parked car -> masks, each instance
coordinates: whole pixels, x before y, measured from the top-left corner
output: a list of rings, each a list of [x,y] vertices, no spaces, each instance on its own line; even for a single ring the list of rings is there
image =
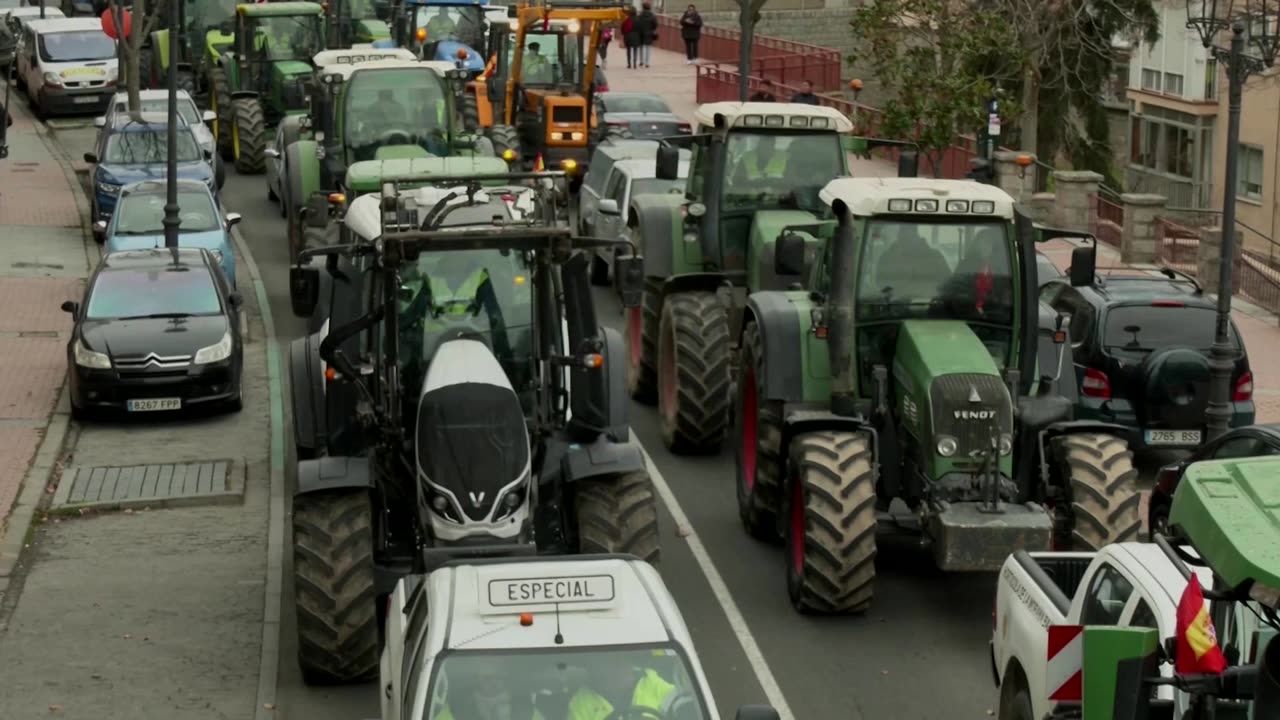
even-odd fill
[[[123,187],[110,222],[98,220],[94,231],[105,235],[105,252],[164,247],[164,228],[162,223],[167,196],[167,182],[150,180]],[[202,181],[179,179],[178,184],[178,203],[180,207],[179,246],[203,248],[212,252],[233,290],[237,287],[234,253],[231,238],[231,228],[240,222],[241,217],[237,212],[223,215],[213,194]]]
[[[210,126],[217,116],[210,110],[200,110],[191,96],[186,90],[178,89],[177,94],[177,106],[179,118],[191,129],[202,149],[210,154],[217,186],[220,190],[225,180],[224,168],[221,158],[216,153],[216,142]],[[123,119],[128,119],[128,92],[119,92],[115,96],[106,114],[95,119],[94,124],[102,132],[108,130],[110,126]],[[167,116],[168,94],[167,90],[141,90],[140,95],[140,111],[144,113],[153,113]]]
[[[47,18],[27,20],[20,42],[21,49],[17,56],[18,80],[25,88],[32,106],[42,118],[57,113],[101,112],[117,89],[118,69],[116,44],[103,31],[98,18]]]
[[[0,7],[0,19],[13,37],[15,57],[13,62],[9,65],[9,77],[18,79],[20,90],[23,86],[17,69],[16,54],[21,53],[25,27],[30,20],[40,19],[40,7],[32,7],[20,6],[16,0],[6,0]],[[45,7],[45,19],[64,18],[65,14],[58,7]]]
[[[1064,274],[1050,258],[1041,252],[1037,252],[1036,256],[1037,272],[1039,280],[1039,285],[1042,287],[1046,283],[1052,280],[1064,277]]]
[[[604,186],[604,196],[597,201],[593,214],[583,219],[585,234],[596,237],[615,238],[629,234],[632,198],[639,195],[677,192],[683,197],[684,188],[689,169],[690,151],[682,149],[678,180],[661,180],[656,178],[654,161],[645,159],[624,160],[614,163]],[[615,252],[594,251],[590,277],[594,284],[603,286],[609,284]]]
[[[1192,277],[1167,268],[1159,276],[1097,276],[1091,285],[1073,286],[1069,278],[1054,279],[1041,286],[1039,301],[1070,317],[1070,332],[1079,396],[1075,409],[1075,419],[1099,420],[1126,426],[1130,431],[1122,434],[1132,448],[1194,448],[1203,443],[1209,384],[1209,353],[1216,327],[1216,300],[1206,295]],[[1229,335],[1236,361],[1232,374],[1232,428],[1254,423],[1253,378],[1242,338],[1232,322]]]
[[[94,221],[110,221],[122,186],[146,180],[166,178],[167,169],[167,116],[143,113],[140,120],[128,118],[100,134],[95,152],[85,153],[84,161],[97,165],[92,176],[91,204]],[[190,129],[184,123],[177,130],[177,172],[179,178],[197,180],[205,183],[211,191],[216,191],[216,180],[210,164],[211,157],[201,149]],[[95,239],[102,243],[103,236],[95,233]]]
[[[596,97],[599,104],[597,112],[602,114],[603,121],[610,126],[628,128],[636,139],[669,137],[683,134],[692,134],[691,125],[675,115],[662,97],[653,93],[605,92]]]
[[[72,412],[77,418],[100,409],[122,409],[130,413],[178,410],[195,406],[222,405],[233,412],[241,409],[243,349],[239,326],[240,294],[232,291],[211,252],[202,248],[154,249],[120,251],[106,255],[91,275],[82,302],[65,301],[61,308],[73,316],[74,324],[67,352]]]
[[[589,161],[581,186],[578,203],[579,229],[585,232],[590,226],[583,223],[582,219],[589,216],[594,218],[599,200],[605,196],[605,185],[612,175],[613,166],[617,163],[629,159],[645,160],[654,166],[659,142],[652,140],[619,139],[606,142],[597,146]]]
[[[1187,469],[1191,464],[1206,460],[1220,460],[1280,455],[1280,424],[1258,424],[1232,429],[1223,435],[1204,444],[1182,460],[1162,467],[1157,474],[1149,506],[1148,523],[1153,532],[1165,530],[1174,493]]]

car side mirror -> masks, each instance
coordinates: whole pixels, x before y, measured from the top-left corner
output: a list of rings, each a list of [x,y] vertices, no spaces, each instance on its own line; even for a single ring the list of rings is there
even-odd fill
[[[780,276],[795,276],[804,274],[805,265],[806,243],[800,235],[793,233],[785,233],[776,240],[774,261],[776,274]]]
[[[597,207],[598,211],[601,215],[614,216],[620,216],[621,212],[617,201],[613,199],[601,199]]]
[[[214,122],[216,119],[216,115],[212,110],[207,110],[202,113],[202,121],[207,124]]]
[[[231,292],[228,297],[228,301],[232,308],[238,310],[242,307],[244,300],[243,296],[237,292]]]
[[[64,301],[61,305],[61,310],[75,317],[78,315],[79,307],[79,303],[72,301]]]
[[[98,158],[95,153],[90,152],[86,152],[83,156],[83,160],[87,163],[92,164],[98,163]]]
[[[97,128],[103,128],[105,125],[106,119],[103,115],[98,117],[94,118],[93,125]]]
[[[1090,286],[1094,282],[1096,271],[1096,250],[1093,245],[1075,247],[1072,251],[1071,264],[1069,271],[1070,284],[1074,287]]]
[[[919,157],[917,151],[908,150],[900,152],[898,160],[898,177],[907,178],[913,178],[918,176],[919,170]]]
[[[204,160],[209,161],[213,160],[214,155],[212,151],[207,149],[203,151]]]
[[[226,220],[228,227],[233,227],[239,224],[242,219],[242,215],[238,213],[233,212],[226,214]]]
[[[738,708],[735,714],[735,720],[779,720],[779,715],[776,709],[769,705],[743,705]]]
[[[674,146],[663,144],[658,147],[655,163],[655,173],[658,180],[673,181],[679,179],[679,150]]]
[[[92,227],[95,232],[100,234],[106,232],[107,228],[107,221],[99,220],[94,222]]]
[[[318,268],[309,266],[292,266],[289,271],[291,307],[296,317],[308,318],[313,314],[319,299],[320,279]]]
[[[645,272],[643,256],[631,254],[614,257],[614,268],[615,285],[621,302],[624,308],[635,308],[641,306],[643,299]]]

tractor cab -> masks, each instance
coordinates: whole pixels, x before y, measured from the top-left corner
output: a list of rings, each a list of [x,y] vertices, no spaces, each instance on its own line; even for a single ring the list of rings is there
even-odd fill
[[[307,2],[278,2],[262,4],[242,4],[237,7],[233,52],[223,57],[232,93],[251,92],[257,94],[268,127],[274,127],[284,115],[298,113],[307,110],[305,85],[312,71],[311,61],[314,55],[325,47],[323,28],[323,5]]]
[[[332,49],[350,48],[356,45],[375,43],[390,40],[391,30],[386,21],[379,18],[375,0],[330,0],[326,4],[326,15],[328,38],[328,47]]]
[[[399,46],[411,48],[421,59],[453,62],[461,59],[470,77],[474,77],[484,70],[487,59],[487,42],[489,27],[487,16],[488,4],[477,0],[427,0],[408,2],[403,9],[403,19],[396,20],[396,27],[403,30],[402,35],[396,39]]]

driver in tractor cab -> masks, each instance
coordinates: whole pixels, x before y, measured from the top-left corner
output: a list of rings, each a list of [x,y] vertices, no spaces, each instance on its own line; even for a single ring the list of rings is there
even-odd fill
[[[452,687],[447,690],[448,703],[435,714],[433,720],[546,720],[533,704],[528,693],[512,691],[512,678],[504,675],[502,664],[485,659],[486,663],[476,666],[476,673],[459,675],[457,671],[458,663],[453,664],[454,672],[450,673]]]
[[[944,295],[951,302],[958,303],[962,308],[971,309],[979,315],[984,315],[990,312],[1006,313],[1010,310],[1012,289],[1006,241],[1003,231],[998,227],[981,227],[964,244],[964,255],[958,264]]]
[[[441,6],[437,14],[431,17],[428,21],[425,27],[428,40],[434,42],[447,39],[456,35],[456,23],[450,16],[447,7]]]
[[[537,42],[532,42],[527,47],[526,57],[524,61],[524,71],[526,82],[544,83],[553,81],[551,75],[552,70],[551,65],[540,53],[541,45]]]
[[[876,266],[877,286],[873,292],[887,292],[891,297],[901,299],[930,299],[936,296],[941,285],[951,277],[952,272],[949,264],[941,253],[926,242],[914,224],[899,224],[896,239],[884,249]]]
[[[276,60],[289,59],[291,55],[291,39],[285,29],[278,23],[268,20],[257,26],[255,44],[257,49],[265,60]]]
[[[394,97],[393,92],[389,89],[383,89],[378,92],[377,100],[370,107],[369,117],[380,127],[385,129],[406,127],[408,123],[408,115],[406,109]]]
[[[615,713],[625,716],[630,708],[640,710],[634,716],[643,715],[646,709],[658,714],[649,717],[665,717],[670,703],[677,695],[675,686],[667,681],[652,668],[635,667],[626,659],[612,659],[602,658],[600,663],[588,667],[589,683],[578,688],[570,698],[567,720],[604,720]]]
[[[787,155],[777,149],[776,140],[772,135],[761,135],[753,148],[747,151],[738,163],[734,177],[738,184],[758,183],[763,180],[776,180],[786,178],[788,167]]]

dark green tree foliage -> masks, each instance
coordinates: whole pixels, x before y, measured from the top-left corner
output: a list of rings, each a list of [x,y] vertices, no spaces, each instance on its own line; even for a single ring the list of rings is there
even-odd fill
[[[870,0],[855,11],[851,25],[858,42],[849,62],[863,62],[894,98],[883,107],[883,116],[873,130],[886,138],[915,140],[937,174],[941,172],[941,157],[958,133],[969,133],[986,124],[986,104],[1000,86],[1014,80],[1021,65],[1020,58],[990,51],[994,48],[1017,48],[1015,28],[995,11],[941,0]]]

